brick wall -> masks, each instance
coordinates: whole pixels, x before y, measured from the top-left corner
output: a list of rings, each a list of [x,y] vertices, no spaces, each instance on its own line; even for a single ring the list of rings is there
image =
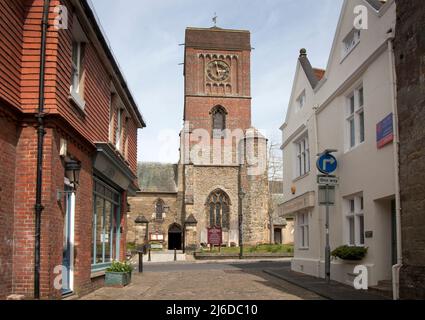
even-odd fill
[[[395,52],[398,89],[398,104],[400,135],[400,175],[402,210],[402,223],[403,268],[401,274],[401,297],[407,299],[425,299],[425,151],[425,39],[423,33],[425,29],[425,8],[422,0],[412,0],[408,1],[396,0],[397,6],[397,24],[395,44]]]
[[[1,111],[5,106],[0,102],[0,161],[1,165],[0,176],[0,262],[0,299],[4,298],[11,293],[12,287],[12,273],[13,267],[12,258],[13,252],[14,198],[14,184],[16,165],[15,167],[16,155],[16,148],[19,134],[16,122],[17,120]]]

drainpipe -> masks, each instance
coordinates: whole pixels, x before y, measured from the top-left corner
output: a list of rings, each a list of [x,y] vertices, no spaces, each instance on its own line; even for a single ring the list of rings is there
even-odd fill
[[[44,208],[42,204],[42,184],[43,162],[43,154],[45,130],[44,117],[44,108],[45,98],[44,94],[45,88],[45,79],[46,49],[48,22],[48,17],[50,5],[50,0],[44,0],[42,22],[41,26],[42,30],[40,52],[40,68],[38,113],[36,114],[37,124],[37,133],[38,137],[37,146],[37,162],[36,185],[36,201],[34,209],[35,209],[35,225],[34,272],[34,299],[40,299],[40,261],[41,256],[40,252],[41,242],[41,218]]]
[[[388,44],[389,62],[391,82],[391,87],[393,99],[392,101],[394,136],[394,160],[395,170],[394,168],[395,184],[396,210],[396,227],[397,249],[397,263],[392,268],[392,275],[393,297],[394,300],[400,300],[400,271],[403,265],[402,250],[401,218],[401,213],[400,180],[399,172],[400,168],[399,151],[400,140],[399,139],[399,126],[398,121],[397,98],[397,87],[393,44],[394,34],[394,30],[390,30],[388,34]]]

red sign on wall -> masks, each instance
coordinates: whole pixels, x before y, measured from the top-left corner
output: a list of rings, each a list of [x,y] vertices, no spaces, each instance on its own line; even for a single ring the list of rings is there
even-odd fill
[[[221,246],[222,244],[222,229],[217,227],[212,227],[214,228],[208,228],[208,244],[214,246]]]

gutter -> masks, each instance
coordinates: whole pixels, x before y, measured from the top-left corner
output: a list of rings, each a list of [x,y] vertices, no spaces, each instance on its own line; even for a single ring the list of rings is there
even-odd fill
[[[397,84],[395,67],[393,43],[394,37],[394,28],[388,32],[388,46],[391,88],[393,98],[392,102],[393,114],[394,142],[394,166],[395,186],[396,208],[396,221],[397,263],[392,268],[392,275],[393,297],[394,300],[400,300],[400,271],[403,266],[402,247],[401,220],[401,214],[402,210],[401,206],[400,185],[400,170],[399,147],[400,146],[398,114],[397,105]]]
[[[34,298],[38,300],[40,297],[40,282],[41,238],[41,218],[44,207],[42,204],[42,196],[43,158],[44,154],[43,150],[44,146],[45,127],[44,120],[45,90],[45,78],[46,56],[47,31],[48,27],[48,20],[50,4],[50,0],[44,0],[43,12],[41,28],[42,30],[41,39],[40,54],[39,91],[38,112],[35,116],[37,120],[37,162],[36,185],[36,200],[34,208],[35,210],[35,234],[34,263]]]

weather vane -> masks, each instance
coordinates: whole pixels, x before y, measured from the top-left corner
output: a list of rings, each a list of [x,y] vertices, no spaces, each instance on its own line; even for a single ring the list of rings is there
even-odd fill
[[[218,17],[216,13],[214,13],[214,18],[213,16],[212,20],[214,24],[214,27],[218,26],[217,25],[217,19]]]

